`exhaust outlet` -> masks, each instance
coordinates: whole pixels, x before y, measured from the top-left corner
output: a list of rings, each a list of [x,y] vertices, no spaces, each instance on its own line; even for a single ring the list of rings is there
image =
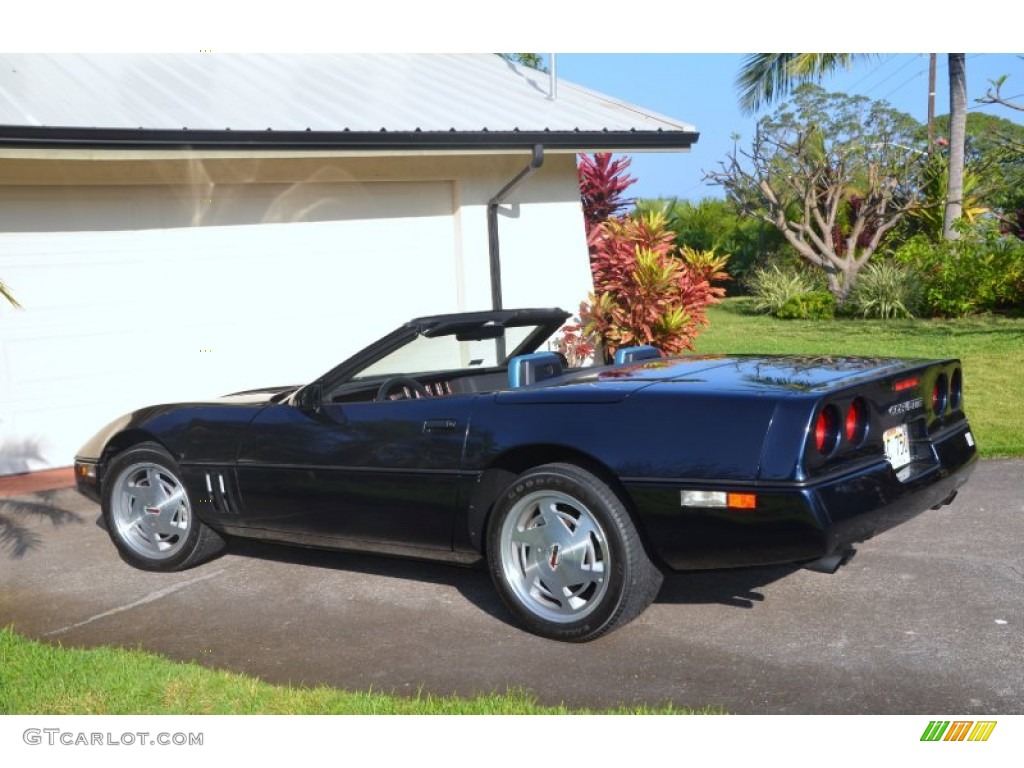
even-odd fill
[[[852,546],[825,556],[817,560],[806,563],[802,566],[805,569],[820,573],[833,574],[843,565],[847,563],[854,555],[856,551]]]

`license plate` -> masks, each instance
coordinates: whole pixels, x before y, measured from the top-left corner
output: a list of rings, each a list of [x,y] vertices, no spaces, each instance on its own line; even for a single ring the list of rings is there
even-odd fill
[[[885,456],[895,471],[911,462],[911,454],[908,428],[905,424],[885,430],[883,435]]]

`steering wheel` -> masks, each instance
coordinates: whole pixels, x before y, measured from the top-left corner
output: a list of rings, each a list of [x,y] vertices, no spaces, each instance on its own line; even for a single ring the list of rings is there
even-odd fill
[[[424,385],[412,377],[399,375],[392,377],[384,381],[378,390],[375,400],[378,402],[393,399],[389,396],[396,390],[400,388],[407,388],[416,394],[419,398],[429,398],[430,394]],[[405,394],[403,397],[394,399],[406,399]]]

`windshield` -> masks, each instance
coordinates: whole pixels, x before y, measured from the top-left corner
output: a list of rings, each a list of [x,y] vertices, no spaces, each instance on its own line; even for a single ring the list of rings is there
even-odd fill
[[[535,325],[494,329],[495,338],[477,339],[460,339],[461,333],[431,336],[419,335],[413,340],[362,370],[352,380],[356,381],[376,377],[404,374],[413,375],[438,371],[477,370],[500,366],[507,362],[506,354],[515,352],[520,345],[539,328]]]

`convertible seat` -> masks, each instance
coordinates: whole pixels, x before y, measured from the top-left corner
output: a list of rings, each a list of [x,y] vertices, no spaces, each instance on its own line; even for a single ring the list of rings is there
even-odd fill
[[[539,352],[530,354],[520,355],[510,359],[508,369],[510,388],[516,388],[533,384],[541,381],[563,375],[562,360],[558,354],[553,352]]]
[[[636,362],[643,360],[661,358],[661,353],[656,347],[649,345],[641,345],[643,346],[624,347],[617,350],[614,359],[615,364],[620,364]]]

